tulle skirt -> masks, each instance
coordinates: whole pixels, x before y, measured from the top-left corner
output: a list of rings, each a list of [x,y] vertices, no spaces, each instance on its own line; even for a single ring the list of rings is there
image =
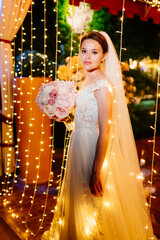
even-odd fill
[[[142,240],[157,239],[154,237],[146,202],[142,182],[140,175],[138,161],[133,164],[128,161],[123,161],[127,156],[121,153],[120,145],[118,137],[111,136],[102,170],[102,179],[104,191],[103,197],[95,197],[91,194],[89,186],[90,179],[95,153],[98,136],[98,129],[82,128],[75,130],[72,134],[70,142],[70,146],[66,173],[64,178],[60,195],[56,205],[55,212],[50,230],[45,232],[42,237],[42,240],[115,240]],[[118,144],[115,150],[113,146],[113,140]]]

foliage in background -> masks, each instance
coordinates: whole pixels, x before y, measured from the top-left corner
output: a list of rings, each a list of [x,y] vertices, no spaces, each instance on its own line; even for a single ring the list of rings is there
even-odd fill
[[[60,41],[59,48],[61,51],[62,52],[58,54],[58,64],[64,64],[67,56],[70,56],[71,44],[71,27],[67,21],[66,16],[67,15],[69,15],[69,0],[60,0],[62,1],[58,1],[58,26],[60,33],[58,37]],[[76,34],[73,34],[73,39],[74,41],[72,42],[73,46],[73,54],[71,55],[74,55],[74,53],[78,53],[78,46],[79,42],[78,37]]]
[[[33,60],[32,69],[33,67],[32,76],[35,77],[43,77],[44,75],[44,55],[39,53],[35,51],[33,51],[32,56]],[[25,77],[29,77],[31,74],[30,55],[31,53],[28,49],[27,51],[24,51],[23,55],[22,76]],[[54,66],[55,68],[54,62],[50,61],[49,60],[47,56],[46,61],[46,77],[54,77],[53,72],[54,74]],[[16,57],[15,74],[16,77],[20,77],[21,75],[21,55],[20,55]]]
[[[123,80],[132,79],[134,79],[134,83],[135,89],[134,96],[135,98],[133,102],[131,98],[131,102],[128,106],[129,111],[133,129],[134,135],[136,139],[149,137],[154,135],[153,134],[153,130],[149,127],[154,125],[154,115],[149,114],[151,111],[155,112],[155,107],[156,87],[157,83],[146,73],[139,69],[133,70],[130,69],[129,71],[123,71]],[[132,96],[133,93],[130,93],[130,91],[127,91],[127,95]],[[157,129],[157,133],[160,134],[160,130]],[[158,122],[157,125],[159,124],[160,118],[158,118]],[[160,110],[158,110],[158,115],[160,114]],[[128,87],[132,89],[132,85]]]
[[[152,79],[148,74],[143,71],[139,69],[134,70],[136,69],[131,70],[131,69],[128,71],[123,71],[123,76],[124,74],[125,78],[131,77],[134,78],[134,83],[136,87],[136,93],[135,91],[136,96],[141,97],[141,98],[145,95],[146,95],[150,94],[155,95],[156,91],[156,82],[152,80]]]
[[[135,97],[136,87],[134,83],[134,78],[130,76],[126,77],[123,73],[122,78],[123,76],[123,82],[125,95],[126,101],[128,105],[134,103],[135,101]]]
[[[93,30],[104,31],[108,33],[112,40],[114,44],[117,51],[118,53],[119,51],[119,42],[120,38],[119,34],[116,33],[116,31],[120,30],[120,23],[121,25],[120,18],[120,14],[114,16],[110,14],[109,15],[108,9],[104,8],[101,8],[101,11],[98,11],[94,10],[92,21],[88,24],[88,28],[87,32],[89,32]]]
[[[128,49],[127,50],[124,54],[123,56],[126,60],[130,58],[140,60],[145,57],[150,56],[151,59],[158,59],[159,57],[160,43],[160,29],[158,24],[153,24],[153,23],[152,19],[149,19],[149,20],[145,22],[140,20],[141,19],[137,16],[136,15],[133,19],[127,18],[124,21],[124,29],[123,42],[123,46]]]
[[[134,16],[134,19],[124,18],[123,46],[127,51],[122,51],[122,60],[124,61],[130,58],[139,60],[145,57],[150,56],[153,60],[153,58],[158,59],[159,55],[158,53],[160,46],[160,30],[159,25],[153,24],[153,22],[150,18],[146,23],[140,20],[139,16]],[[107,32],[111,38],[114,44],[118,54],[119,54],[120,36],[116,31],[120,31],[121,23],[120,19],[122,14],[120,11],[118,15],[113,15],[109,14],[108,9],[104,8],[101,8],[101,11],[94,10],[92,23],[89,23],[88,31],[89,31],[94,29]]]

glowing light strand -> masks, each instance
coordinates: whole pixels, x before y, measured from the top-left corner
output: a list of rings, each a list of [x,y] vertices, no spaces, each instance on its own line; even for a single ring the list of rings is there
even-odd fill
[[[83,6],[81,16],[82,21],[81,22],[80,38],[81,41],[83,31],[84,21],[84,14],[85,4],[85,0],[83,2]],[[78,73],[80,58],[79,56],[78,58],[77,68],[76,77],[76,84],[77,86]],[[80,41],[79,43],[79,47],[78,51],[80,54]]]
[[[120,52],[119,57],[120,63],[122,58],[122,54],[123,46],[122,48],[123,42],[123,32],[124,20],[125,6],[125,0],[123,0],[122,12],[121,23],[120,39]]]
[[[57,176],[61,178],[58,180],[59,184],[58,189],[58,194],[57,198],[59,197],[61,190],[61,188],[63,177],[65,173],[66,167],[65,169],[66,162],[68,158],[69,143],[71,132],[72,131],[69,131],[66,127],[65,133],[64,144],[63,157],[62,162],[61,171],[60,175]],[[72,42],[73,44],[73,10],[74,0],[72,0],[72,18],[71,35],[71,39],[70,56],[70,67],[69,78],[69,82],[71,79],[72,69],[71,69],[72,67],[72,63],[71,65],[72,59],[71,61],[73,49]]]
[[[159,73],[160,69],[160,51],[159,53],[159,65],[158,70],[157,85],[156,102],[155,108],[155,112],[154,127],[153,144],[152,160],[151,167],[151,173],[150,186],[152,189],[153,183],[154,172],[155,173],[157,172],[154,169],[155,154],[156,155],[158,154],[155,152],[156,142],[156,137],[157,123],[158,107],[159,94],[160,84],[160,71]],[[149,202],[148,207],[150,213],[152,201],[153,195],[152,197],[152,193],[150,190],[149,195]],[[148,240],[149,238],[149,218],[148,220],[147,237]]]
[[[155,115],[155,122],[153,130],[154,130],[154,135],[153,140],[151,140],[153,143],[153,151],[151,167],[151,180],[150,182],[152,188],[153,181],[153,177],[154,171],[155,171],[153,167],[154,163],[154,157],[156,153],[155,150],[155,144],[156,128],[157,117],[158,101],[159,85],[159,75],[158,73],[157,90],[156,105],[156,109],[154,113]],[[123,44],[123,31],[124,21],[125,5],[125,0],[123,0],[122,12],[121,23],[121,32],[117,31],[117,33],[120,33],[120,50],[119,59],[121,64],[122,64],[121,59],[122,61],[122,50],[126,50],[127,49],[123,48],[122,42]],[[148,207],[150,213],[151,207],[152,194],[150,191],[149,196],[149,203],[148,205],[147,203]],[[148,235],[149,233],[149,224],[150,218],[148,215],[148,226],[146,226],[147,232],[147,240],[149,240],[150,239]]]
[[[4,196],[6,195],[10,197],[11,196],[12,186],[10,188],[9,185],[11,182],[7,179],[13,175],[11,174],[5,174],[5,178],[4,181],[1,182],[2,186],[2,189],[0,193],[0,196],[2,196],[1,200],[2,200],[4,206],[5,206],[10,202],[5,198],[4,200],[3,197]],[[11,43],[12,58],[13,60],[13,68],[14,70],[15,62],[15,39],[14,37],[14,42]],[[14,115],[13,109],[13,107],[11,112],[12,120]],[[9,147],[9,151],[12,151],[12,149],[13,148]],[[6,120],[6,124],[7,123],[10,121]],[[14,97],[13,98],[14,100]]]
[[[58,53],[58,33],[59,35],[58,26],[58,0],[54,0],[54,1],[56,4],[55,10],[56,14],[56,26],[55,24],[56,30],[56,45],[55,60],[55,80],[59,79],[58,78],[57,74],[58,75],[57,67]]]
[[[19,169],[18,161],[20,165],[19,151],[19,147],[20,141],[17,141],[17,145],[15,146],[16,154],[16,163],[15,163],[16,165],[13,177],[13,182],[11,192],[11,196],[13,193],[14,189],[14,185],[17,181],[16,180],[16,176],[17,178],[16,171],[18,167]],[[21,80],[20,85],[20,90],[19,88],[20,93],[24,91],[22,89],[22,85],[23,79],[22,81],[23,73],[23,41],[24,43],[23,38],[24,40],[23,35],[24,35],[23,30],[23,25],[22,23],[21,30],[21,77],[20,75]],[[19,122],[17,132],[17,140],[20,139],[20,133],[22,132],[21,127],[21,123],[20,125],[22,114],[21,115],[22,109],[22,94],[20,94],[19,111],[19,116],[17,116],[17,121]],[[16,80],[14,77],[14,81],[16,82]],[[16,85],[13,86],[16,87]]]
[[[12,175],[13,174],[9,173],[11,164],[12,148],[10,145],[10,144],[14,142],[10,139],[13,137],[12,134],[13,131],[12,130],[13,120],[6,120],[6,124],[8,125],[4,125],[4,130],[3,128],[5,139],[5,144],[9,145],[8,146],[6,154],[5,152],[6,171],[4,179],[1,184],[2,184],[2,188],[0,194],[0,196],[6,195],[10,196],[10,191],[11,187],[9,187],[10,183],[10,178]],[[10,118],[13,119],[13,104],[9,105],[8,100],[8,83],[7,79],[8,71],[8,49],[7,47],[3,50],[5,50],[4,55],[4,67],[6,64],[5,72],[2,77],[3,78],[2,83],[3,87],[2,91],[2,95],[4,103],[4,115],[6,115]],[[2,18],[1,20],[2,24],[2,28],[5,29],[5,16],[3,12],[3,8],[7,7],[5,6],[6,5],[2,6]],[[6,114],[6,110],[7,112],[9,107],[11,110],[11,114]],[[0,35],[3,39],[3,33],[1,33]],[[4,44],[2,41],[0,44]],[[11,51],[14,51],[12,48]],[[13,73],[11,70],[11,74]],[[6,199],[4,200],[5,202],[6,200]],[[3,201],[3,197],[2,200]]]
[[[157,7],[159,11],[160,5],[160,1],[158,0],[137,0],[138,1],[143,3],[148,4],[152,7]],[[132,0],[135,2],[136,0]]]
[[[58,183],[59,181],[59,186],[57,187],[58,191],[58,195],[57,198],[59,198],[61,190],[62,183],[63,177],[65,173],[66,167],[66,163],[68,159],[68,157],[69,143],[70,139],[71,131],[68,131],[66,128],[65,132],[64,145],[63,158],[62,162],[61,171],[60,175],[56,176],[61,178],[59,179]]]
[[[73,12],[74,0],[72,0],[72,18],[71,33],[71,39],[70,54],[70,65],[69,78],[69,82],[71,80],[72,68],[72,59],[73,45]]]
[[[24,188],[22,193],[22,197],[19,203],[20,203],[21,207],[20,210],[22,210],[23,201],[25,194],[26,188],[28,187],[27,182],[28,177],[29,161],[30,152],[31,140],[31,133],[32,135],[31,129],[30,131],[32,125],[31,121],[32,117],[32,93],[33,89],[32,86],[33,76],[32,78],[33,72],[33,6],[34,2],[32,0],[31,4],[31,8],[30,12],[31,16],[31,43],[30,48],[31,46],[30,62],[31,72],[30,79],[31,77],[31,82],[29,98],[29,133],[28,142],[28,146],[26,150],[26,164],[25,177],[24,181],[25,183]]]
[[[28,226],[27,222],[28,218],[31,214],[31,210],[32,210],[35,199],[36,194],[37,190],[38,178],[39,178],[40,162],[42,150],[40,147],[40,150],[38,160],[37,171],[37,175],[35,183],[34,192],[32,197],[31,198],[31,205],[25,220],[26,231],[30,233],[31,235],[36,236],[43,227],[42,224],[43,226],[44,219],[46,215],[46,211],[48,198],[49,187],[51,184],[51,178],[53,177],[52,166],[53,161],[51,161],[50,169],[48,183],[47,187],[46,196],[44,203],[45,204],[40,207],[43,207],[43,211],[42,216],[39,220],[40,224],[38,230],[34,234]],[[45,0],[42,2],[44,5],[44,62],[43,67],[44,65],[44,72],[43,70],[44,76],[44,83],[48,81],[45,79],[46,73],[46,50],[47,46],[46,41],[47,37],[46,32],[47,31],[46,26],[46,0]],[[44,142],[43,141],[43,135],[44,129],[43,131],[44,123],[44,118],[45,114],[43,114],[42,117],[42,121],[41,128],[42,126],[41,132],[40,143]],[[53,137],[51,137],[52,141],[51,142],[51,146],[52,150],[51,159],[52,160],[53,155],[54,151],[54,141]],[[49,125],[52,127],[53,125],[53,132],[54,130],[54,124]]]

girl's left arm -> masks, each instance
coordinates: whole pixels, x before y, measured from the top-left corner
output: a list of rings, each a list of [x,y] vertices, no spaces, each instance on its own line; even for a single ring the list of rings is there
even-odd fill
[[[99,134],[96,147],[95,157],[93,165],[91,177],[90,181],[90,185],[91,193],[94,195],[98,196],[102,196],[103,192],[101,180],[101,176],[100,175],[103,164],[106,154],[109,138],[109,132],[111,123],[112,113],[112,95],[111,91],[107,88],[102,88],[100,89],[95,91],[95,96],[97,100],[98,110],[99,133]]]

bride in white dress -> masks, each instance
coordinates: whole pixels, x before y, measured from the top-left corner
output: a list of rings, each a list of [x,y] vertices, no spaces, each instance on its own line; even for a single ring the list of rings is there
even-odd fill
[[[108,35],[103,32],[93,31],[84,36],[81,42],[81,48],[80,55],[82,64],[86,72],[86,79],[77,97],[75,115],[75,127],[71,136],[69,154],[67,164],[67,168],[62,185],[61,192],[56,204],[53,220],[50,229],[43,234],[42,240],[142,240],[157,239],[154,235],[147,206],[142,183],[138,159],[127,107],[126,105],[119,61],[113,45]]]

